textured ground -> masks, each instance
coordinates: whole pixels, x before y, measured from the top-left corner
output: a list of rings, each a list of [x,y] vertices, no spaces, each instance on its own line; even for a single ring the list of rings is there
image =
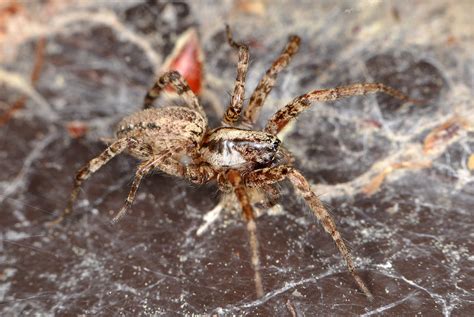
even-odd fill
[[[0,113],[4,116],[14,104],[20,109],[0,126],[0,315],[111,315],[236,314],[287,316],[338,315],[387,315],[466,316],[474,310],[474,216],[474,145],[473,64],[474,36],[471,1],[357,1],[292,1],[290,5],[274,1],[238,1],[173,3],[92,1],[7,2],[0,4]],[[75,220],[49,231],[44,224],[65,206],[75,171],[106,147],[100,138],[111,137],[117,120],[141,108],[141,100],[166,56],[170,53],[179,34],[191,27],[197,28],[204,49],[206,92],[202,101],[214,124],[228,101],[235,75],[236,54],[225,44],[224,23],[231,23],[236,37],[250,44],[251,58],[247,96],[292,32],[303,38],[301,50],[272,93],[263,112],[262,121],[293,97],[311,90],[355,82],[380,81],[402,90],[411,96],[430,100],[425,106],[402,105],[392,98],[374,95],[315,105],[285,132],[285,144],[297,156],[296,164],[314,185],[314,189],[329,206],[363,276],[376,298],[370,303],[357,288],[331,240],[286,183],[282,184],[282,212],[265,213],[258,218],[265,296],[256,300],[245,227],[238,214],[224,211],[200,237],[195,232],[205,223],[204,216],[219,201],[216,186],[197,187],[158,173],[144,180],[131,213],[118,226],[110,226],[111,212],[119,209],[126,197],[137,162],[126,155],[114,160],[88,182],[77,203]],[[70,121],[80,121],[89,128],[83,137],[72,138]],[[40,75],[33,86],[30,79],[39,50],[44,59]]]

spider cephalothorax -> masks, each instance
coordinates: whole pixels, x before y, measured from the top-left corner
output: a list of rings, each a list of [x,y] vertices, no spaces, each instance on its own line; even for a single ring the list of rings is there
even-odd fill
[[[372,297],[371,293],[356,271],[352,258],[335,225],[333,220],[304,177],[292,165],[291,155],[281,147],[277,135],[287,124],[315,101],[327,101],[355,95],[363,95],[368,93],[383,92],[405,101],[414,102],[400,92],[381,83],[366,83],[313,91],[299,96],[275,113],[268,121],[263,131],[251,128],[255,123],[266,98],[274,85],[277,75],[289,62],[298,49],[300,41],[298,36],[291,36],[286,46],[280,55],[262,78],[251,96],[247,106],[243,111],[244,87],[249,58],[247,46],[233,41],[229,28],[227,28],[228,40],[231,46],[239,50],[239,58],[236,80],[232,97],[222,122],[222,127],[212,130],[208,129],[206,115],[197,98],[178,72],[173,71],[163,74],[148,92],[144,101],[144,109],[125,118],[119,123],[116,133],[116,138],[106,150],[87,164],[77,172],[72,193],[67,206],[63,213],[54,223],[58,222],[71,212],[73,204],[77,197],[81,184],[116,155],[124,151],[141,160],[125,204],[113,219],[113,223],[123,217],[135,198],[136,192],[143,176],[154,170],[184,178],[194,183],[201,184],[216,180],[222,190],[232,190],[241,204],[243,215],[246,222],[251,250],[257,296],[263,296],[263,285],[260,273],[257,232],[254,213],[248,193],[249,189],[273,189],[272,185],[287,179],[293,184],[296,193],[303,197],[324,228],[331,236],[345,260],[349,270],[360,288],[368,297]],[[186,107],[166,106],[159,108],[152,108],[152,103],[167,86],[172,86],[177,93],[185,99]]]
[[[219,170],[232,169],[244,170],[259,167],[267,167],[274,159],[279,149],[280,140],[274,135],[260,131],[247,130],[236,128],[226,127],[222,127],[212,130],[205,138],[201,148],[201,154],[204,160],[214,168]]]

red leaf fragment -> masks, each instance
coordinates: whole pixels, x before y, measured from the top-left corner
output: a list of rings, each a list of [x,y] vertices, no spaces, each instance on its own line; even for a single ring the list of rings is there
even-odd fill
[[[195,28],[190,28],[179,37],[171,54],[166,59],[161,70],[161,73],[172,70],[178,71],[185,79],[193,92],[197,95],[201,94],[203,78],[203,51]],[[174,90],[168,87],[167,91],[172,91]]]
[[[67,131],[71,138],[76,139],[81,137],[85,135],[88,129],[88,125],[85,122],[81,121],[71,121],[67,123],[66,122],[66,127]]]

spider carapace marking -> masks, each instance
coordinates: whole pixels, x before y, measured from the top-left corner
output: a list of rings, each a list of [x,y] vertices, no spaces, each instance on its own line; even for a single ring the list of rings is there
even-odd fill
[[[281,146],[277,134],[294,118],[316,101],[327,101],[357,95],[380,92],[408,102],[419,103],[396,90],[379,83],[365,83],[320,90],[315,90],[299,96],[275,113],[268,121],[263,131],[253,128],[265,100],[274,85],[278,73],[287,66],[299,47],[300,39],[296,36],[291,36],[286,46],[262,78],[243,111],[244,91],[249,55],[247,46],[234,41],[227,26],[228,43],[240,52],[234,90],[221,127],[212,130],[208,129],[206,115],[199,101],[180,74],[175,71],[167,72],[160,76],[145,97],[143,110],[124,118],[118,125],[115,141],[103,152],[78,171],[74,181],[74,186],[65,210],[53,223],[57,223],[70,213],[83,182],[115,156],[125,151],[140,160],[129,194],[122,208],[111,221],[116,222],[124,216],[134,200],[141,178],[155,169],[200,184],[216,181],[222,191],[233,191],[241,205],[248,234],[257,297],[263,296],[264,289],[260,269],[259,248],[255,218],[249,191],[259,189],[274,197],[276,191],[275,184],[288,178],[297,193],[304,199],[325,230],[330,235],[347,264],[348,269],[361,290],[371,299],[370,291],[357,272],[350,253],[333,220],[302,174],[293,167],[291,154]],[[171,86],[185,100],[185,107],[167,106],[152,109],[152,104],[167,86]]]
[[[230,169],[246,170],[258,167],[266,167],[272,163],[278,151],[281,141],[275,136],[271,134],[259,131],[247,130],[229,127],[221,127],[211,131],[205,138],[202,144],[201,153],[204,160],[217,170]]]

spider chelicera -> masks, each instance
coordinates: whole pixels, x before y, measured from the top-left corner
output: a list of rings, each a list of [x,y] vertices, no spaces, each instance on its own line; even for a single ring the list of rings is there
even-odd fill
[[[89,162],[77,172],[72,192],[66,208],[53,223],[57,223],[70,213],[83,182],[115,156],[125,151],[141,161],[138,168],[128,196],[123,207],[113,218],[114,223],[123,217],[131,205],[143,176],[155,170],[183,178],[197,184],[215,181],[223,192],[234,192],[241,206],[247,229],[251,251],[257,297],[263,296],[263,285],[260,273],[259,249],[256,222],[249,190],[259,189],[265,192],[275,192],[273,185],[286,179],[290,181],[298,195],[302,196],[322,225],[334,241],[356,283],[368,298],[372,298],[370,291],[357,272],[350,253],[330,215],[303,175],[292,166],[291,154],[282,147],[277,135],[286,125],[314,102],[330,101],[351,96],[382,92],[404,101],[418,103],[399,91],[380,83],[362,83],[328,89],[315,90],[297,97],[279,110],[270,118],[262,131],[252,128],[257,121],[261,108],[274,85],[278,74],[287,66],[300,45],[300,37],[291,35],[286,46],[259,82],[244,110],[244,87],[249,61],[248,46],[234,41],[229,26],[226,30],[229,44],[238,50],[237,76],[231,98],[220,127],[213,129],[208,128],[206,115],[197,98],[181,75],[176,70],[162,74],[144,98],[144,109],[124,118],[118,125],[115,139],[107,149]],[[153,102],[167,86],[171,86],[184,100],[187,106],[168,106],[152,109]]]

